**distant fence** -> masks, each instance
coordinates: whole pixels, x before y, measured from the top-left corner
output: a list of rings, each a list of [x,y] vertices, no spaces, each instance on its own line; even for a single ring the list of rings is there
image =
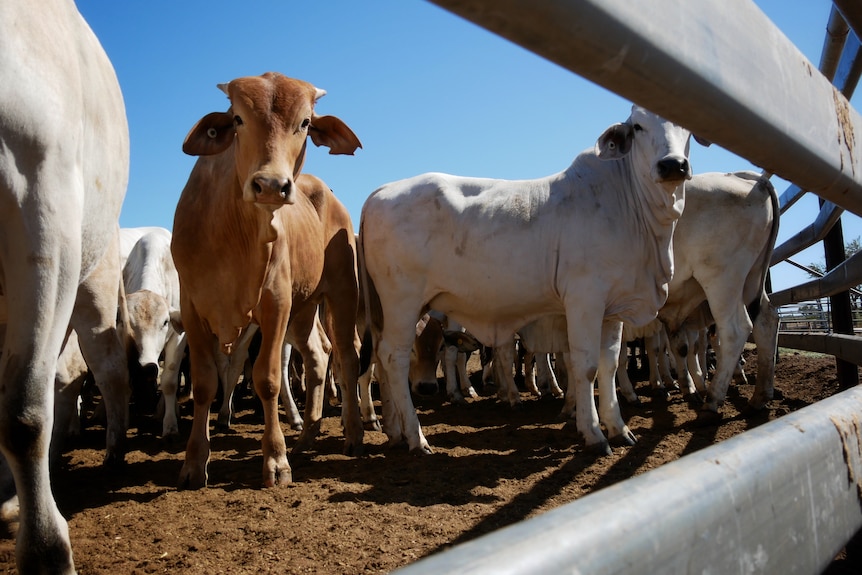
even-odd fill
[[[437,4],[686,127],[794,184],[780,196],[782,214],[808,191],[823,199],[815,221],[775,249],[774,265],[825,239],[828,272],[821,278],[771,294],[771,301],[782,309],[780,346],[831,354],[855,367],[862,362],[862,338],[854,334],[859,322],[847,291],[862,283],[862,251],[841,262],[839,218],[845,211],[862,216],[862,119],[848,102],[862,72],[859,36],[862,29],[862,4],[848,0],[834,0],[818,72],[752,2],[739,1],[729,11],[725,0],[631,2],[627,0],[431,0]],[[574,573],[634,575],[644,573],[819,573],[862,525],[862,388],[858,387],[537,517],[402,568],[402,575],[430,573]],[[817,314],[809,313],[811,304],[819,306]]]

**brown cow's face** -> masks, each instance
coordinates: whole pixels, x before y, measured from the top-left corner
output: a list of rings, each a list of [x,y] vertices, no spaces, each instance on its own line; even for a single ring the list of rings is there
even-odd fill
[[[300,173],[304,160],[306,143],[316,100],[323,94],[309,83],[270,73],[260,77],[241,78],[231,82],[226,88],[232,104],[231,110],[235,132],[235,163],[244,201],[274,208],[295,202],[295,179]]]
[[[350,128],[335,116],[314,116],[314,104],[325,92],[304,81],[289,78],[278,73],[269,72],[261,76],[240,78],[219,86],[229,97],[232,106],[228,112],[214,112],[206,115],[191,129],[183,144],[183,152],[192,155],[214,155],[233,152],[236,172],[243,199],[272,210],[295,201],[295,180],[303,166],[308,135],[316,146],[329,146],[331,154],[351,154],[362,145]]]

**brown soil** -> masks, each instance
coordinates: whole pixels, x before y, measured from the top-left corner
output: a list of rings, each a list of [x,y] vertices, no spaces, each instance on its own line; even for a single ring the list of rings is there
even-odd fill
[[[284,488],[261,489],[260,419],[254,413],[252,397],[239,398],[237,423],[231,433],[213,435],[208,489],[177,492],[175,485],[184,455],[184,446],[166,446],[143,425],[129,433],[127,464],[121,472],[108,473],[101,467],[105,429],[91,425],[73,445],[53,479],[59,507],[69,523],[77,568],[81,574],[217,573],[383,573],[571,501],[590,492],[641,473],[838,392],[833,358],[787,353],[781,356],[776,373],[776,396],[766,412],[749,419],[738,415],[752,391],[752,385],[732,386],[721,426],[695,429],[688,425],[696,413],[676,396],[668,403],[651,400],[643,382],[637,390],[643,395],[641,406],[623,406],[623,416],[640,441],[635,447],[615,448],[613,455],[596,460],[584,450],[572,426],[556,421],[562,400],[538,399],[522,393],[523,407],[515,412],[497,400],[491,386],[463,407],[439,399],[416,399],[420,420],[434,454],[422,457],[385,447],[386,435],[375,431],[366,433],[367,455],[356,459],[341,455],[343,440],[336,411],[329,414],[311,453],[291,458],[294,483]],[[859,556],[849,547],[830,568],[830,575],[861,572]],[[0,571],[14,573],[14,538],[0,538]],[[190,427],[189,401],[185,401],[181,429],[186,438]],[[753,383],[755,361],[750,357],[746,368]],[[289,448],[297,434],[285,428]],[[475,385],[479,388],[479,373],[473,373]]]

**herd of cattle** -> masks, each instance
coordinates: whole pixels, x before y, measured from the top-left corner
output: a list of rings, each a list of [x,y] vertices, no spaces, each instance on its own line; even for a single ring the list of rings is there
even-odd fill
[[[347,210],[321,179],[302,172],[308,139],[335,154],[353,154],[361,142],[341,119],[314,113],[323,89],[273,72],[219,85],[231,101],[228,111],[205,114],[188,132],[182,151],[198,157],[176,207],[173,232],[158,228],[118,229],[118,218],[128,179],[129,137],[120,88],[107,55],[70,0],[53,0],[50,9],[35,11],[24,1],[0,3],[0,218],[0,322],[6,328],[0,367],[0,449],[5,460],[0,477],[3,500],[17,498],[20,524],[16,552],[20,572],[75,572],[67,525],[50,494],[49,453],[79,423],[75,412],[82,378],[89,371],[100,390],[106,423],[106,465],[121,464],[129,422],[130,356],[135,359],[135,376],[155,382],[163,399],[162,435],[179,435],[176,398],[180,363],[186,352],[190,361],[194,417],[178,484],[192,489],[206,486],[210,451],[210,411],[221,381],[226,398],[217,421],[230,425],[230,395],[247,359],[252,334],[261,339],[251,378],[263,406],[263,483],[268,486],[291,482],[291,469],[279,416],[280,394],[291,425],[302,430],[295,449],[306,449],[320,429],[329,364],[340,391],[345,454],[361,455],[365,429],[381,429],[369,392],[372,365],[379,383],[383,430],[393,444],[429,453],[408,386],[436,385],[437,356],[443,346],[448,393],[454,401],[473,394],[456,340],[492,347],[500,396],[513,403],[520,400],[511,371],[516,336],[552,380],[547,357],[555,353],[566,374],[562,415],[574,418],[589,450],[603,455],[613,442],[632,445],[637,440],[620,415],[616,386],[618,366],[625,366],[627,340],[645,337],[653,369],[673,355],[682,393],[702,399],[701,418],[716,418],[746,340],[751,333],[759,350],[757,386],[749,404],[760,409],[771,399],[778,317],[763,288],[778,225],[777,197],[767,179],[752,173],[691,175],[689,131],[635,105],[626,121],[612,125],[562,172],[537,180],[503,181],[431,173],[384,185],[367,197],[356,235]],[[306,396],[301,415],[285,383],[291,349],[302,357]],[[714,377],[707,381],[697,351],[706,349],[706,328],[715,325],[717,361]],[[629,401],[638,399],[622,368],[620,391]],[[417,356],[430,358],[430,376],[417,367]],[[658,390],[667,386],[657,375],[650,379]]]

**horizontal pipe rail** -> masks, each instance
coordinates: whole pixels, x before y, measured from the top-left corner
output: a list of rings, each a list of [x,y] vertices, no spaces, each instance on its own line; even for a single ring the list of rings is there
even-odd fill
[[[842,334],[808,333],[795,333],[779,332],[778,346],[793,349],[832,355],[841,359],[862,366],[862,338],[854,336]]]
[[[770,266],[777,264],[793,256],[818,242],[823,240],[845,211],[833,203],[828,201],[823,203],[814,222],[793,236],[774,248],[771,260]]]
[[[524,575],[554,573],[605,575],[720,573],[820,574],[862,524],[862,388],[857,387],[633,478],[598,491],[566,505],[434,555],[394,572],[398,575],[465,574]]]
[[[834,268],[822,277],[801,284],[797,286],[771,293],[769,297],[772,304],[777,307],[833,295],[850,289],[862,283],[862,252],[858,252]]]
[[[783,178],[858,215],[862,215],[862,152],[853,134],[862,133],[862,119],[845,98],[750,0],[702,0],[698,2],[655,0],[647,3],[624,0],[533,0],[432,0],[433,2],[691,130]]]

